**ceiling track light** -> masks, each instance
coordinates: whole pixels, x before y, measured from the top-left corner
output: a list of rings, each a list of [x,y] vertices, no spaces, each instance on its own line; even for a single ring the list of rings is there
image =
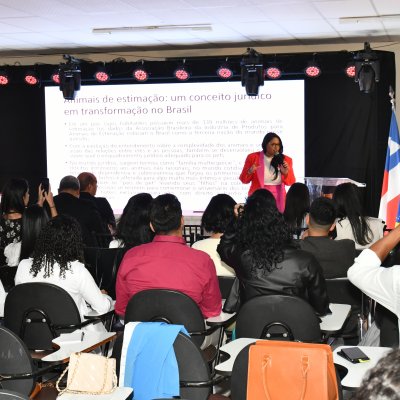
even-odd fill
[[[133,78],[137,81],[139,82],[143,82],[147,81],[149,77],[149,73],[147,71],[144,67],[144,60],[141,60],[141,66],[136,68],[132,73]]]
[[[361,92],[365,93],[369,93],[373,91],[376,83],[378,83],[380,79],[380,63],[379,58],[376,52],[372,51],[369,43],[365,41],[364,46],[364,50],[357,53],[354,58],[355,68],[355,74],[354,78],[356,83],[359,83],[359,87]]]
[[[241,80],[242,86],[246,87],[246,94],[249,96],[258,96],[259,86],[264,86],[264,74],[263,59],[262,55],[253,49],[248,48],[246,53],[243,56],[241,63]]]
[[[345,69],[345,74],[346,72],[347,77],[354,79],[355,77],[355,65],[354,61],[348,63]]]
[[[233,72],[228,63],[228,58],[226,58],[225,63],[221,64],[219,68],[218,68],[216,72],[218,77],[219,77],[222,79],[227,80],[233,77]]]
[[[80,61],[72,56],[68,55],[64,55],[63,57],[68,63],[61,63],[59,67],[60,91],[62,91],[64,99],[69,100],[74,100],[76,95],[77,91],[79,91],[81,86],[81,78]]]
[[[316,78],[320,76],[322,72],[322,71],[318,63],[316,62],[315,57],[316,53],[315,55],[314,53],[313,60],[308,62],[307,66],[304,70],[305,75],[310,78]]]
[[[282,74],[282,71],[279,66],[276,62],[272,63],[265,69],[265,76],[270,79],[277,79],[281,78]]]

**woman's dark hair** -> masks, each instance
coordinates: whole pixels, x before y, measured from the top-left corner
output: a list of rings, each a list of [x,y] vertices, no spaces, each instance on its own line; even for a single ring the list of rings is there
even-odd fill
[[[1,199],[1,213],[2,215],[10,212],[11,211],[17,212],[21,214],[24,212],[25,206],[23,198],[28,191],[29,187],[27,180],[18,178],[12,178],[7,182],[3,188]]]
[[[125,207],[117,225],[116,238],[120,239],[123,241],[126,248],[130,248],[146,243],[151,242],[154,236],[154,234],[150,228],[150,210],[153,197],[148,193],[140,193],[131,197]]]
[[[212,197],[202,216],[201,225],[207,232],[218,233],[224,233],[227,226],[233,220],[234,216],[234,208],[236,204],[235,200],[230,196],[226,194],[219,194]]]
[[[43,227],[46,225],[50,218],[44,208],[36,204],[28,207],[24,212],[22,219],[22,234],[21,253],[20,258],[21,260],[27,258],[32,257],[36,241]]]
[[[239,214],[237,225],[237,231],[236,240],[238,245],[248,252],[252,262],[252,270],[258,269],[262,269],[269,272],[276,268],[277,264],[283,261],[284,257],[284,248],[292,242],[292,234],[290,229],[284,220],[283,216],[278,210],[275,204],[270,201],[273,196],[268,190],[260,189],[253,193],[248,199],[243,209]]]
[[[280,147],[279,148],[279,154],[283,156],[283,146],[281,138],[275,133],[273,132],[268,132],[264,137],[262,143],[262,147],[264,154],[266,154],[267,146],[267,144],[275,138],[279,140]],[[271,165],[274,169],[274,180],[277,178],[278,174],[278,165],[279,167],[278,159],[277,157],[273,157],[271,161]]]
[[[293,228],[301,227],[303,222],[304,218],[309,211],[310,207],[310,197],[308,188],[304,183],[295,182],[289,189],[286,195],[285,209],[283,214],[286,222]]]
[[[344,183],[337,186],[333,194],[333,200],[337,209],[337,215],[339,219],[348,218],[356,242],[361,245],[367,245],[372,239],[372,232],[362,211],[362,207],[357,189],[357,186],[351,183]]]
[[[377,365],[370,370],[362,382],[360,387],[351,398],[351,400],[400,400],[400,349],[395,349],[390,351],[387,355],[378,362]]]
[[[60,267],[60,276],[65,278],[65,272],[71,268],[70,262],[77,261],[83,262],[83,245],[81,229],[76,219],[66,215],[59,215],[52,219],[44,226],[37,239],[33,255],[33,262],[30,271],[35,277],[40,271],[44,270],[44,277],[46,278],[52,275],[53,271],[53,267],[56,262]]]

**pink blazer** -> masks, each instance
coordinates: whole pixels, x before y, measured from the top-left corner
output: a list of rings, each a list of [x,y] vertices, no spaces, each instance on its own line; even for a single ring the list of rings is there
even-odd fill
[[[242,171],[239,178],[242,183],[246,184],[251,182],[250,188],[248,194],[249,196],[256,190],[264,187],[264,167],[263,169],[264,161],[264,155],[263,150],[259,152],[251,153],[247,157]],[[293,165],[291,157],[284,155],[284,161],[286,161],[289,166],[289,171],[286,176],[282,175],[282,183],[287,186],[292,185],[296,180],[294,174],[292,165]],[[253,174],[248,174],[248,171],[253,164],[260,166]]]

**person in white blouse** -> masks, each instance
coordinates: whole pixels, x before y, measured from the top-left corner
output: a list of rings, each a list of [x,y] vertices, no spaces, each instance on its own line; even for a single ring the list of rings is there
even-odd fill
[[[83,244],[79,223],[73,218],[65,215],[61,215],[54,218],[47,223],[39,235],[32,258],[22,260],[18,267],[15,278],[15,285],[30,282],[44,282],[53,284],[61,287],[69,293],[75,302],[80,313],[83,322],[83,316],[92,309],[100,313],[104,313],[112,309],[113,305],[111,298],[100,290],[90,273],[83,263]],[[104,330],[104,326],[99,323],[94,325],[89,325],[84,329]]]
[[[220,242],[220,239],[229,223],[234,219],[234,208],[236,204],[235,200],[230,196],[226,194],[218,194],[212,198],[203,214],[201,224],[205,231],[211,233],[210,237],[196,242],[191,246],[194,248],[206,252],[211,257],[215,264],[217,276],[235,276],[234,270],[224,262],[221,260],[220,256],[217,252],[217,247]]]

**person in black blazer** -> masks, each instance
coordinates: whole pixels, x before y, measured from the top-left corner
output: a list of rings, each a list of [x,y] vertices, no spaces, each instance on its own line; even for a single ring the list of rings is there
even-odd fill
[[[75,176],[64,176],[60,182],[58,191],[58,195],[54,197],[54,202],[58,213],[68,215],[74,217],[78,222],[81,228],[84,244],[90,247],[94,247],[99,246],[95,235],[107,233],[104,228],[101,218],[95,207],[91,202],[80,199],[80,186],[79,181]]]
[[[89,172],[82,172],[77,177],[79,181],[80,185],[80,198],[86,200],[91,201],[96,207],[102,219],[103,223],[112,234],[116,228],[116,222],[114,214],[110,204],[106,198],[102,197],[96,197],[97,187],[97,179],[95,175]]]

